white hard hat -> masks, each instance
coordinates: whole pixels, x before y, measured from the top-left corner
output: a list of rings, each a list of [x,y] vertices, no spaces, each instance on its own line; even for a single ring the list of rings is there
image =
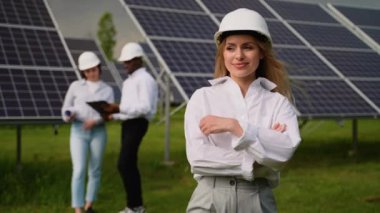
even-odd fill
[[[255,11],[248,9],[244,8],[240,8],[226,14],[222,20],[220,24],[219,29],[214,35],[214,40],[218,45],[220,42],[220,37],[223,32],[232,31],[254,31],[259,33],[267,37],[269,41],[271,41],[271,37],[265,20],[260,14]]]
[[[78,58],[78,66],[79,70],[83,71],[96,66],[100,64],[101,62],[99,58],[98,58],[96,54],[90,51],[84,51]]]
[[[142,47],[137,43],[133,42],[125,44],[123,48],[122,49],[121,54],[118,60],[121,62],[126,61],[128,61],[132,59],[137,57],[141,57],[144,55]]]

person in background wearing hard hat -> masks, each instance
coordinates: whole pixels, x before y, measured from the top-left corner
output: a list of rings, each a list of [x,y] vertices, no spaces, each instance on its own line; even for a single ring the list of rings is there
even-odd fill
[[[72,205],[76,213],[80,213],[83,209],[87,212],[94,212],[92,206],[96,196],[100,182],[102,161],[107,140],[106,128],[103,119],[100,114],[87,104],[87,102],[98,101],[106,101],[110,103],[114,102],[114,96],[112,88],[106,84],[100,79],[101,69],[101,63],[98,57],[92,52],[86,51],[81,54],[78,59],[78,67],[81,73],[83,79],[75,81],[70,85],[65,97],[62,109],[62,116],[64,121],[72,123],[70,137],[70,150],[73,167],[72,179],[71,182]],[[86,195],[84,195],[85,189],[85,181],[87,164],[88,162],[88,179]]]
[[[120,105],[114,104],[104,111],[111,113],[110,119],[122,120],[122,126],[121,149],[118,162],[118,167],[124,186],[126,194],[127,206],[120,212],[135,213],[141,213],[146,211],[143,205],[141,182],[140,175],[137,162],[138,158],[138,150],[143,138],[147,131],[149,122],[154,116],[156,112],[158,97],[158,88],[154,79],[143,66],[143,51],[140,45],[132,42],[125,45],[122,49],[121,54],[118,60],[124,63],[124,67],[128,74],[128,78],[123,83],[122,95]]]
[[[185,116],[186,153],[193,174],[198,183],[188,204],[187,212],[249,213],[277,212],[275,201],[272,189],[278,185],[279,179],[279,171],[292,156],[301,140],[295,111],[291,103],[291,94],[284,67],[275,57],[272,48],[271,37],[264,19],[261,15],[252,10],[241,8],[228,13],[222,20],[218,30],[214,37],[217,46],[214,79],[210,81],[211,86],[198,89],[193,94],[187,105]]]

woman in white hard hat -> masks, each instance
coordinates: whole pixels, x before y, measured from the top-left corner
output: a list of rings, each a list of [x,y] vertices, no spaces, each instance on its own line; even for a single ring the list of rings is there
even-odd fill
[[[93,212],[92,206],[97,194],[100,181],[102,160],[107,140],[106,128],[102,116],[87,104],[87,102],[100,101],[106,101],[110,103],[114,102],[114,96],[112,88],[106,84],[100,79],[101,69],[101,63],[98,57],[93,52],[87,51],[81,54],[78,59],[78,67],[82,75],[83,79],[75,81],[71,84],[66,94],[62,109],[62,116],[64,121],[72,123],[71,127],[70,142],[70,150],[73,167],[72,179],[71,182],[72,205],[76,213],[83,212]],[[88,174],[87,192],[85,196],[85,184],[86,174]],[[88,172],[85,170],[88,166]]]
[[[252,10],[241,8],[229,13],[224,17],[214,38],[217,46],[215,69],[215,79],[210,81],[211,86],[202,88],[195,91],[188,103],[185,114],[185,130],[187,158],[191,166],[191,170],[198,184],[192,195],[187,208],[187,212],[236,212],[240,213],[253,212],[277,212],[275,201],[272,190],[279,183],[279,171],[292,156],[300,142],[300,138],[296,114],[290,101],[291,94],[285,70],[280,62],[275,58],[272,48],[271,37],[264,19],[261,15]]]

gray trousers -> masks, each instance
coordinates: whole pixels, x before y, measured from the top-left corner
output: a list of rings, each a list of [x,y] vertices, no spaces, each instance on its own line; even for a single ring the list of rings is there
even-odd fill
[[[277,211],[276,205],[273,193],[266,180],[267,179],[259,178],[251,182],[235,178],[235,177],[214,177],[202,177],[198,182],[198,184],[192,195],[187,208],[187,213],[204,213],[208,212],[223,213],[276,213]]]

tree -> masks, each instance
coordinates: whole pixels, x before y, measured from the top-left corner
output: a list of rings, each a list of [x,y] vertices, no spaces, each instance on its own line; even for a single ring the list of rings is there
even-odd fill
[[[113,49],[116,43],[115,39],[116,31],[113,22],[112,14],[108,12],[105,12],[101,17],[98,23],[98,28],[97,35],[100,42],[102,48],[108,60],[113,60]]]

